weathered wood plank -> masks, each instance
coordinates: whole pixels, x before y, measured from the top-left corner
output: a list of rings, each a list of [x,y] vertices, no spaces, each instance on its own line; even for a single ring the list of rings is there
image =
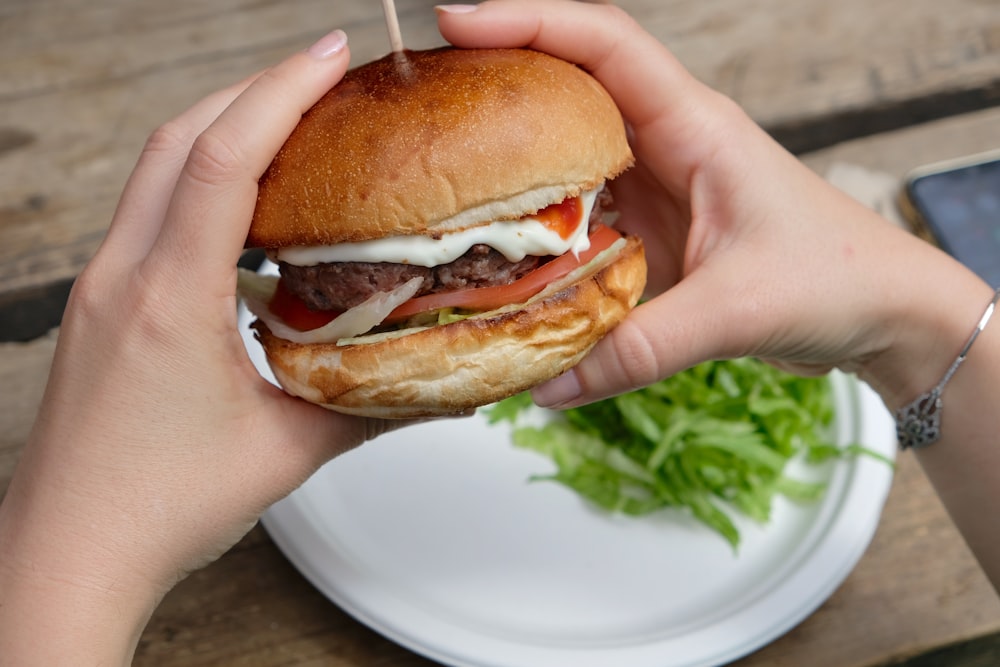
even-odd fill
[[[235,0],[154,2],[150,0],[9,0],[0,6],[0,297],[0,306],[29,294],[59,294],[99,244],[124,181],[149,131],[205,94],[254,72],[337,26],[348,30],[356,63],[376,57],[388,48],[376,0]],[[1000,4],[991,0],[844,0],[837,2],[770,0],[621,0],[621,4],[670,47],[697,76],[733,97],[778,138],[797,150],[1000,102]],[[879,532],[860,566],[824,607],[788,635],[740,665],[869,665],[1000,630],[998,603],[914,464],[904,460]],[[136,663],[143,665],[309,665],[430,664],[372,633],[329,604],[283,560],[260,528],[217,564],[193,576],[168,597],[143,637]],[[991,111],[833,147],[805,158],[821,174],[838,161],[898,176],[917,164],[1000,145],[1000,111]],[[41,394],[54,343],[50,336],[24,344],[0,344],[0,492],[5,489]],[[407,45],[418,49],[439,44],[429,0],[396,0]],[[935,559],[903,558],[932,544]]]
[[[865,139],[847,142],[803,156],[803,161],[820,174],[825,174],[836,163],[855,164],[902,179],[908,171],[921,165],[978,153],[993,147],[1000,147],[1000,107],[911,127],[904,128]]]
[[[996,647],[996,641],[966,641],[1000,632],[1000,603],[958,535],[913,458],[904,455],[878,531],[868,551],[846,582],[818,611],[784,637],[738,663],[742,667],[780,667],[804,665],[819,667],[871,667],[957,643],[966,648],[951,649],[948,665],[979,665]],[[219,562],[192,576],[171,593],[154,616],[140,643],[136,664],[151,667],[239,664],[250,666],[291,665],[360,665],[383,664],[422,666],[432,664],[372,632],[330,604],[287,563],[261,529],[255,530]],[[805,162],[822,174],[838,163],[860,166],[876,174],[898,178],[915,165],[979,150],[984,143],[1000,141],[1000,108],[840,145],[805,157]],[[6,486],[41,395],[54,345],[53,335],[25,344],[0,344],[0,493]]]
[[[0,293],[13,293],[74,277],[101,240],[121,188],[149,131],[205,94],[250,74],[338,25],[349,30],[356,63],[376,57],[388,49],[379,3],[369,0],[340,1],[221,0],[217,2],[126,0],[36,0],[4,3],[0,18]],[[669,46],[701,78],[737,99],[754,117],[789,144],[803,148],[996,101],[1000,59],[1000,4],[978,0],[846,0],[839,2],[768,0],[624,0],[620,3]],[[439,44],[430,0],[397,0],[407,46],[423,48]]]
[[[379,2],[253,2],[205,3],[109,2],[90,4],[52,1],[28,4],[6,16],[0,47],[0,292],[8,293],[75,276],[97,247],[110,220],[119,193],[150,131],[210,92],[240,80],[319,37],[330,26],[345,26],[350,32],[356,62],[380,56],[387,49]],[[398,2],[402,20],[419,11],[426,36],[433,24],[430,2]],[[417,48],[440,44],[440,36],[424,39],[417,30],[408,43]]]

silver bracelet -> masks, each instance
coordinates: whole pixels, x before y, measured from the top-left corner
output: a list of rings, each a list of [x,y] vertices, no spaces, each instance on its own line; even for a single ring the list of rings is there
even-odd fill
[[[896,411],[895,415],[897,436],[901,449],[925,447],[939,440],[941,428],[942,394],[946,385],[966,357],[975,340],[989,322],[1000,300],[1000,289],[996,289],[992,300],[984,312],[975,329],[955,360],[937,385],[930,391],[920,396],[912,402]]]

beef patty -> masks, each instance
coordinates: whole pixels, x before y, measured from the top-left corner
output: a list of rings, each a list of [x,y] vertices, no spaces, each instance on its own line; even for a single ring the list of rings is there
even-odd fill
[[[407,264],[360,262],[343,262],[322,264],[311,266],[295,266],[283,263],[279,266],[286,288],[305,302],[312,310],[343,310],[359,304],[377,292],[389,291],[415,277],[425,278],[416,296],[446,291],[509,284],[533,270],[548,258],[529,256],[518,262],[510,262],[500,253],[486,245],[479,244],[474,246],[462,256],[451,263],[430,268]]]
[[[280,271],[286,288],[314,310],[345,310],[361,303],[377,292],[389,291],[415,277],[424,277],[418,296],[439,292],[510,284],[548,261],[551,257],[528,256],[517,262],[510,262],[500,253],[487,245],[479,244],[451,263],[429,268],[407,264],[362,262],[342,262],[303,266],[280,263]],[[590,218],[590,226],[600,221],[613,204],[610,192],[604,188],[596,199]]]

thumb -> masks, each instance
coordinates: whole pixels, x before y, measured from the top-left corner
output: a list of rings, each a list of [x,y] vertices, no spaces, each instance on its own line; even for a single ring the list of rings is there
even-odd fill
[[[623,322],[602,339],[580,363],[568,372],[533,389],[532,398],[538,406],[560,409],[574,407],[646,386],[708,359],[735,357],[743,353],[734,327],[724,323],[740,321],[739,317],[725,317],[721,314],[727,308],[718,300],[718,295],[727,293],[728,287],[712,285],[708,275],[699,280],[692,275],[654,299],[635,308]],[[731,304],[739,304],[738,294]]]
[[[272,409],[279,412],[279,418],[266,420],[268,424],[279,424],[280,431],[267,437],[265,446],[277,449],[260,458],[270,462],[268,476],[276,485],[272,490],[280,498],[301,484],[320,467],[332,459],[380,436],[392,431],[425,421],[421,419],[385,419],[347,415],[322,408],[295,397],[280,394],[276,387],[270,404],[265,406],[263,410]]]

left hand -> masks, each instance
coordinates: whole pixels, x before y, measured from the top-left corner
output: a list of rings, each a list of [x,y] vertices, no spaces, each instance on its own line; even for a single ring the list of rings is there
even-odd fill
[[[245,534],[269,505],[292,491],[325,461],[388,429],[386,423],[336,414],[290,397],[263,380],[252,365],[237,327],[236,268],[255,204],[257,180],[305,111],[342,78],[350,60],[343,33],[337,32],[249,81],[211,96],[152,134],[127,185],[103,245],[75,283],[64,318],[52,371],[41,410],[0,512],[0,645],[7,660],[18,662],[16,633],[33,647],[31,657],[38,664],[61,664],[58,641],[47,644],[46,628],[74,636],[92,646],[75,648],[72,663],[127,660],[140,631],[161,596],[187,573],[218,557]]]

